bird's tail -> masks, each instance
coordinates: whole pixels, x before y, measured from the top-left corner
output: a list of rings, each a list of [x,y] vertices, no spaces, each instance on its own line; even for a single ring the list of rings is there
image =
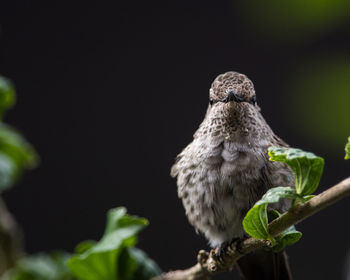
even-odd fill
[[[262,250],[258,250],[247,255],[238,260],[237,265],[238,270],[240,274],[241,280],[293,280],[290,268],[286,253],[284,251],[277,253],[270,251]]]

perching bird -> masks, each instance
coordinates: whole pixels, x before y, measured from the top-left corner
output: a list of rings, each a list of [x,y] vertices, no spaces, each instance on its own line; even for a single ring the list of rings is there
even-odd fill
[[[269,188],[281,186],[294,186],[292,172],[287,166],[281,163],[268,161],[268,147],[273,146],[287,147],[288,145],[275,135],[260,113],[260,109],[256,102],[256,96],[253,84],[245,75],[235,72],[228,72],[218,76],[212,84],[209,93],[209,105],[204,120],[194,135],[193,140],[177,157],[176,161],[171,170],[171,176],[177,177],[178,195],[182,200],[189,222],[208,239],[209,243],[213,248],[218,246],[222,249],[233,240],[244,237],[242,222],[247,212],[262,196]],[[291,279],[288,265],[284,253],[274,253],[261,250],[246,256],[239,260],[238,265],[243,279]],[[274,207],[282,213],[288,207],[284,201]]]

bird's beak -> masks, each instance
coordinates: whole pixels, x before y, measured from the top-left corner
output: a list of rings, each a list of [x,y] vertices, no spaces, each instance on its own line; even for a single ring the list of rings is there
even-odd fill
[[[238,103],[246,101],[244,99],[240,97],[232,90],[230,90],[229,92],[228,90],[227,96],[221,100],[221,102],[228,103],[230,101],[234,101]]]

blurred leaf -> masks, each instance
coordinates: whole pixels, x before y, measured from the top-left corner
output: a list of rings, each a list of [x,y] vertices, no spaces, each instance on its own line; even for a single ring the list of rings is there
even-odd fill
[[[269,150],[270,161],[285,162],[292,170],[294,174],[296,191],[298,195],[303,196],[308,195],[314,192],[318,186],[321,176],[323,172],[324,162],[323,158],[315,156],[313,153],[305,152],[299,149],[290,148],[270,147]]]
[[[137,267],[137,261],[131,256],[129,248],[130,249],[133,247],[126,247],[124,248],[123,248],[119,257],[119,261],[116,265],[118,266],[118,276],[117,280],[132,280],[135,274]]]
[[[56,252],[51,255],[44,254],[40,254],[22,258],[18,262],[15,268],[11,270],[0,279],[2,280],[73,280],[75,279],[71,273],[67,268],[65,264],[66,260],[68,259],[69,255],[65,253]]]
[[[125,208],[121,207],[112,209],[108,212],[107,219],[107,224],[105,232],[101,240],[95,244],[89,249],[80,254],[76,254],[69,259],[67,263],[68,267],[78,279],[85,280],[118,280],[133,279],[142,280],[142,278],[132,278],[139,269],[144,266],[149,267],[148,262],[153,263],[143,255],[144,259],[140,257],[140,253],[136,254],[134,249],[130,250],[127,248],[136,245],[137,238],[136,234],[148,224],[147,220],[145,219],[127,215]],[[141,265],[140,260],[143,260]]]
[[[153,277],[158,275],[162,272],[156,263],[151,259],[141,250],[137,248],[133,247],[127,247],[123,249],[121,254],[119,258],[118,269],[118,279],[123,280],[147,280]]]
[[[285,112],[284,117],[289,119],[291,128],[302,137],[314,145],[319,150],[323,150],[324,154],[335,159],[338,159],[343,156],[343,150],[338,148],[343,146],[350,130],[349,114],[350,94],[350,56],[349,53],[338,52],[327,52],[315,53],[313,57],[297,61],[294,68],[298,70],[288,73],[289,78],[284,82],[286,95],[280,100],[283,102],[282,106],[289,110]]]
[[[267,240],[271,239],[267,226],[268,226],[267,210],[267,204],[260,204],[256,203],[253,208],[250,209],[246,215],[243,221],[243,226],[245,231],[251,236],[257,239],[263,239]]]
[[[11,187],[16,176],[15,175],[15,171],[17,168],[15,164],[11,158],[5,154],[0,151],[0,192],[7,188]]]
[[[251,39],[264,37],[266,44],[276,44],[277,42],[286,43],[290,45],[304,43],[326,34],[337,27],[347,22],[350,11],[350,2],[346,0],[310,0],[306,1],[300,0],[287,0],[283,1],[273,0],[266,1],[252,0],[248,0],[236,3],[234,6],[241,23],[244,22],[243,26],[249,26],[248,32],[252,33]]]
[[[87,240],[80,242],[77,246],[76,244],[75,250],[74,250],[76,254],[81,254],[88,250],[96,244],[96,241],[92,240]]]
[[[38,161],[38,157],[34,149],[28,141],[17,131],[13,128],[0,122],[0,192],[7,188],[12,186],[15,182],[21,175],[24,169],[30,169],[36,167]]]
[[[137,267],[136,271],[132,279],[136,280],[149,279],[158,275],[162,273],[162,272],[158,265],[151,259],[141,250],[137,248],[129,248],[128,247],[129,253],[134,260],[136,260],[137,266]],[[124,278],[119,278],[122,279]]]
[[[7,79],[1,76],[0,77],[0,120],[2,120],[5,112],[15,104],[16,100],[14,87],[11,82]]]
[[[348,139],[348,142],[345,147],[345,159],[350,159],[350,136]]]

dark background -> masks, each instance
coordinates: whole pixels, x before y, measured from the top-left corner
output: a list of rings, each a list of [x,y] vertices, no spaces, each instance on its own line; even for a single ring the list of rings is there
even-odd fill
[[[301,0],[287,5],[272,1],[262,6],[259,1],[234,2],[230,1],[153,1],[105,2],[72,1],[68,3],[48,1],[15,1],[0,4],[0,72],[16,84],[18,100],[16,107],[8,113],[6,121],[20,129],[36,148],[41,158],[40,166],[35,171],[27,172],[19,184],[3,196],[25,232],[28,253],[58,249],[71,251],[78,242],[87,239],[99,239],[103,232],[106,210],[118,206],[127,206],[129,213],[149,218],[151,224],[140,236],[139,245],[165,270],[183,268],[194,264],[198,249],[208,248],[203,237],[197,235],[188,223],[177,194],[175,181],[168,174],[175,157],[192,139],[192,135],[204,116],[208,100],[208,91],[212,81],[218,74],[232,70],[247,74],[254,82],[263,115],[276,133],[292,146],[314,152],[326,159],[325,172],[318,192],[332,185],[349,175],[349,162],[343,161],[346,136],[350,134],[349,120],[350,88],[350,20],[349,5],[344,1],[323,1],[320,7],[315,0],[305,6]],[[297,225],[303,233],[302,241],[288,249],[290,260],[296,279],[342,279],[346,254],[350,247],[349,198]]]

